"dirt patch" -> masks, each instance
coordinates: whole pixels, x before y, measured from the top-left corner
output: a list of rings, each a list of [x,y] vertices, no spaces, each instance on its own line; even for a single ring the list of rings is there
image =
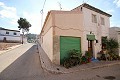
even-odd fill
[[[0,51],[4,50],[8,50],[10,47],[21,44],[19,43],[0,43]]]

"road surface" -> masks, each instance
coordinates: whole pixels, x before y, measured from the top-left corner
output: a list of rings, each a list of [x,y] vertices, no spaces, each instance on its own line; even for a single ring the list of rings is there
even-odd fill
[[[16,55],[16,52],[23,51],[26,49],[27,50],[28,48],[27,47],[31,48],[23,54],[24,53],[20,54],[21,55],[17,54],[18,59],[17,57],[17,59],[6,68],[0,73],[0,80],[40,80],[40,78],[44,78],[44,74],[45,76],[43,69],[42,70],[41,66],[38,53],[37,48],[37,46],[35,45],[31,46],[30,44],[26,44],[26,45],[19,47],[19,51],[18,49],[14,49],[17,51],[10,51],[10,53],[5,53],[7,54],[4,56],[2,55],[0,56],[0,61],[1,59],[0,64],[1,66],[1,60],[2,62],[2,63],[5,62],[7,63],[11,61],[6,62],[6,61],[4,60],[9,58],[13,57],[14,59],[16,56],[13,56],[12,55]],[[7,56],[12,56],[11,57],[9,57]],[[1,58],[1,57],[5,57],[3,58]],[[10,55],[8,54],[12,54]],[[3,60],[4,61],[2,61],[2,60],[3,59]],[[19,55],[19,58],[18,56]]]
[[[101,68],[97,69],[85,70],[86,71],[75,72],[67,74],[53,74],[43,70],[43,67],[42,69],[41,65],[38,52],[37,47],[36,45],[27,44],[25,45],[24,45],[14,50],[9,52],[10,53],[7,53],[3,56],[4,55],[0,55],[0,67],[3,64],[4,65],[8,59],[9,58],[11,58],[11,55],[14,59],[17,56],[17,60],[16,58],[13,62],[13,60],[10,61],[12,61],[10,65],[3,70],[1,70],[0,76],[0,80],[120,80],[120,65],[116,65],[108,67]],[[18,52],[21,51],[25,53],[17,54],[15,53]],[[16,55],[16,56],[14,56],[12,55]],[[3,63],[4,60],[5,63]],[[24,52],[25,51],[27,52]],[[2,60],[3,58],[3,61]]]

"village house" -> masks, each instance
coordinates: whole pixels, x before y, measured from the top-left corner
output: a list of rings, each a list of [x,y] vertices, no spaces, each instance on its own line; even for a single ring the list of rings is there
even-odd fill
[[[109,37],[110,19],[111,15],[92,6],[88,4],[84,3],[83,4],[75,8],[70,11],[57,11],[53,10],[49,11],[47,15],[42,29],[40,35],[40,42],[43,49],[46,53],[52,62],[56,64],[62,64],[64,59],[69,56],[68,55],[67,52],[74,49],[79,51],[79,53],[83,54],[86,52],[84,51],[89,51],[93,54],[91,55],[96,58],[97,57],[97,53],[100,51],[102,46],[101,41],[102,37]]]
[[[20,42],[21,41],[20,36],[20,31],[16,30],[5,29],[5,28],[0,27],[0,42]]]
[[[117,40],[117,41],[119,44],[120,45],[120,27],[112,27],[108,30],[110,30],[109,33],[110,31],[109,36],[109,37],[114,39]],[[118,53],[116,54],[120,56],[120,46],[119,47],[116,53]]]

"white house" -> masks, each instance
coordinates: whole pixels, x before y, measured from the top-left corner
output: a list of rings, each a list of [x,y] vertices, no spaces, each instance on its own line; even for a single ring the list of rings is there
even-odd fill
[[[120,27],[112,27],[108,30],[111,30],[108,32],[110,32],[109,36],[111,37],[109,38],[112,38],[118,41],[118,42],[120,46]],[[119,45],[118,54],[120,57],[120,47]]]
[[[97,57],[97,53],[101,50],[102,45],[101,41],[103,37],[109,37],[110,19],[111,15],[103,11],[88,4],[85,3],[75,8],[70,11],[57,11],[53,10],[49,12],[48,13],[43,26],[40,36],[41,40],[40,41],[42,42],[40,42],[43,49],[46,53],[52,62],[56,64],[62,64],[64,59],[64,58],[68,57],[67,51],[74,49],[78,50],[82,55],[83,53],[84,55],[85,51],[90,51],[93,56],[94,57],[96,58]]]
[[[20,36],[20,31],[16,30],[5,29],[5,28],[0,27],[0,41],[3,42],[20,42],[21,41]]]

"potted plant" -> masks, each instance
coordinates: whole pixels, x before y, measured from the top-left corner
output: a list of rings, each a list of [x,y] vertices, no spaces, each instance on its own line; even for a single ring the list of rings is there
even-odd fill
[[[85,56],[88,62],[91,62],[92,54],[91,52],[87,51],[85,52]]]

